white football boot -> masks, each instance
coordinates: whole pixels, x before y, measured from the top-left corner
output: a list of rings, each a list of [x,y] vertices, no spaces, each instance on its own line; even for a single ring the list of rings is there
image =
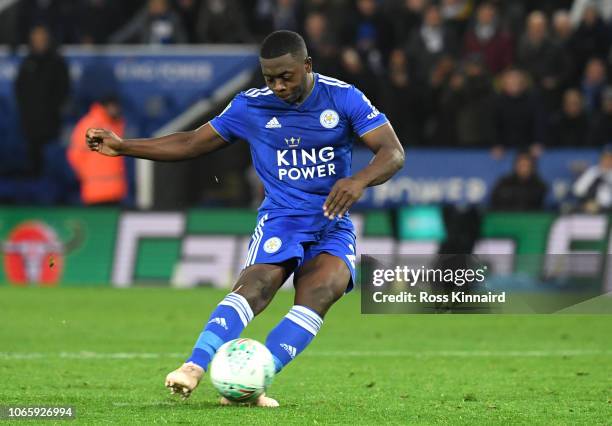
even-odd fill
[[[167,375],[165,382],[165,386],[170,389],[171,393],[180,395],[184,399],[188,398],[198,385],[204,374],[203,368],[192,362],[185,363],[180,367]]]

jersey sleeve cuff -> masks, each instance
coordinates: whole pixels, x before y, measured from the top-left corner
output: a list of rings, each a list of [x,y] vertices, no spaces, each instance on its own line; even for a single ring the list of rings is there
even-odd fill
[[[210,126],[225,142],[231,143],[231,139],[225,136],[213,125],[212,120],[208,122]]]
[[[380,127],[389,123],[388,119],[387,121],[386,119],[384,122],[374,125],[371,127],[367,127],[359,132],[358,135],[360,138],[364,136],[366,134]]]

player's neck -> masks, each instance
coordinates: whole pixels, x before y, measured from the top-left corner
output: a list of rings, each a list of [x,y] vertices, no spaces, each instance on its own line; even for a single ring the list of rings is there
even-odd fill
[[[314,73],[310,72],[311,73],[307,73],[306,78],[307,79],[306,86],[306,90],[304,90],[303,96],[300,97],[296,103],[298,105],[302,104],[310,95],[314,87]]]

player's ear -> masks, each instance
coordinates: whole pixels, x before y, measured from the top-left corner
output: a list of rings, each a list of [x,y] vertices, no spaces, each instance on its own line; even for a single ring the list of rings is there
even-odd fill
[[[304,63],[305,71],[308,73],[312,72],[312,59],[309,55],[304,61]]]

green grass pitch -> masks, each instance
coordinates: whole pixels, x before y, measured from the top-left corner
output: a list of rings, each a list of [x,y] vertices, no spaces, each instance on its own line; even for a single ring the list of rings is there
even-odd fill
[[[124,424],[181,423],[216,424],[353,424],[543,424],[612,424],[612,316],[562,315],[519,316],[453,315],[367,316],[359,314],[359,292],[348,295],[331,310],[313,344],[277,377],[268,393],[280,401],[282,407],[276,410],[242,407],[218,407],[216,394],[207,378],[187,402],[171,397],[162,384],[166,373],[178,366],[187,355],[211,309],[226,292],[214,290],[131,289],[127,290],[72,288],[41,289],[1,287],[0,292],[0,405],[71,405],[76,408],[77,424],[117,423]],[[279,294],[271,306],[246,329],[243,335],[263,341],[268,331],[286,313],[292,302],[290,291]]]

